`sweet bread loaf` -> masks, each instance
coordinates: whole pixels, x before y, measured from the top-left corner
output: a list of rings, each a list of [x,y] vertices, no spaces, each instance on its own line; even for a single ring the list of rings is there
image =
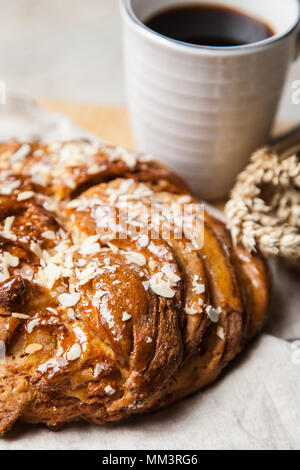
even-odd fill
[[[33,423],[43,423],[55,429],[64,423],[82,419],[94,423],[112,421],[165,406],[195,391],[214,380],[225,366],[239,353],[247,341],[259,330],[266,313],[269,297],[269,280],[267,268],[259,255],[251,255],[241,246],[234,247],[223,223],[206,212],[194,214],[191,210],[198,203],[180,178],[148,157],[97,143],[79,142],[29,143],[11,142],[0,146],[0,339],[4,352],[0,366],[0,433],[6,433],[17,419]],[[198,232],[189,229],[196,219],[201,222]],[[152,206],[165,209],[151,218]],[[187,226],[179,233],[182,220],[187,221]]]

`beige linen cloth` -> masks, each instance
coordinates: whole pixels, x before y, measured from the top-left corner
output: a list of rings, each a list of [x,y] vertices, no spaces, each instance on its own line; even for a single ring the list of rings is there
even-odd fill
[[[300,337],[300,274],[292,273],[286,268],[271,262],[274,276],[274,300],[269,319],[262,334],[228,367],[216,382],[202,391],[168,409],[145,416],[137,416],[119,424],[99,426],[83,423],[69,425],[57,432],[52,432],[41,426],[32,426],[19,423],[8,437],[0,440],[0,449],[86,449],[90,450],[143,449],[183,450],[224,449],[300,449],[300,343],[292,342]],[[0,105],[0,141],[15,137],[20,139],[45,138],[53,139],[60,138],[86,137],[90,135],[77,127],[66,117],[48,113],[40,109],[32,102],[12,96],[5,105]]]

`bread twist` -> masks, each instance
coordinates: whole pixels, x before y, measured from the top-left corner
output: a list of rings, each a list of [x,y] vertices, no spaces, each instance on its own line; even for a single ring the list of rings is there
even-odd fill
[[[223,223],[206,212],[200,217],[202,223],[198,233],[189,233],[188,227],[178,236],[183,205],[187,212],[185,217],[191,221],[191,208],[197,203],[182,180],[170,171],[151,159],[122,149],[85,141],[75,142],[36,143],[23,144],[15,142],[0,145],[0,337],[6,353],[0,365],[0,433],[6,433],[18,418],[26,422],[36,423],[41,422],[52,428],[80,419],[95,423],[114,421],[135,413],[140,413],[166,406],[211,382],[260,328],[267,309],[269,294],[268,270],[259,255],[249,255],[242,246],[234,247]],[[153,218],[149,215],[153,205],[164,206],[164,213]]]

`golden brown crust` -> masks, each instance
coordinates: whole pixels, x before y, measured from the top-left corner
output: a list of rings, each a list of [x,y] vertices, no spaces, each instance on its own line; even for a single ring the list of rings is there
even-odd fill
[[[260,328],[265,315],[269,299],[269,277],[264,261],[257,255],[251,256],[241,247],[234,247],[223,223],[206,213],[194,217],[193,208],[197,202],[179,177],[150,159],[118,148],[82,141],[49,144],[12,142],[0,145],[0,339],[6,346],[6,359],[0,363],[0,434],[7,432],[18,418],[31,423],[43,422],[52,428],[80,419],[96,423],[119,420],[131,414],[144,412],[167,405],[210,383]],[[189,225],[191,220],[202,223],[195,233]],[[165,209],[153,218],[151,212],[154,206]],[[180,233],[180,220],[188,226]]]

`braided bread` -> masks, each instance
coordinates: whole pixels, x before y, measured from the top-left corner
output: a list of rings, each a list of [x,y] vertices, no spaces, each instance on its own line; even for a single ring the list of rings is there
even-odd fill
[[[80,419],[95,423],[119,420],[132,414],[145,412],[168,405],[212,382],[260,328],[266,312],[269,298],[269,280],[267,268],[259,255],[251,255],[241,246],[234,247],[223,223],[205,211],[200,217],[202,223],[198,233],[178,233],[180,208],[187,208],[187,218],[192,219],[189,209],[197,203],[185,184],[179,177],[149,157],[88,141],[73,142],[35,143],[24,144],[13,142],[0,145],[0,340],[5,349],[0,366],[0,434],[7,432],[18,418],[26,422],[43,423],[52,428]],[[163,205],[166,211],[153,222],[149,217],[149,209],[154,205]],[[156,225],[162,220],[170,225],[168,235]],[[126,212],[127,227],[121,215]]]

